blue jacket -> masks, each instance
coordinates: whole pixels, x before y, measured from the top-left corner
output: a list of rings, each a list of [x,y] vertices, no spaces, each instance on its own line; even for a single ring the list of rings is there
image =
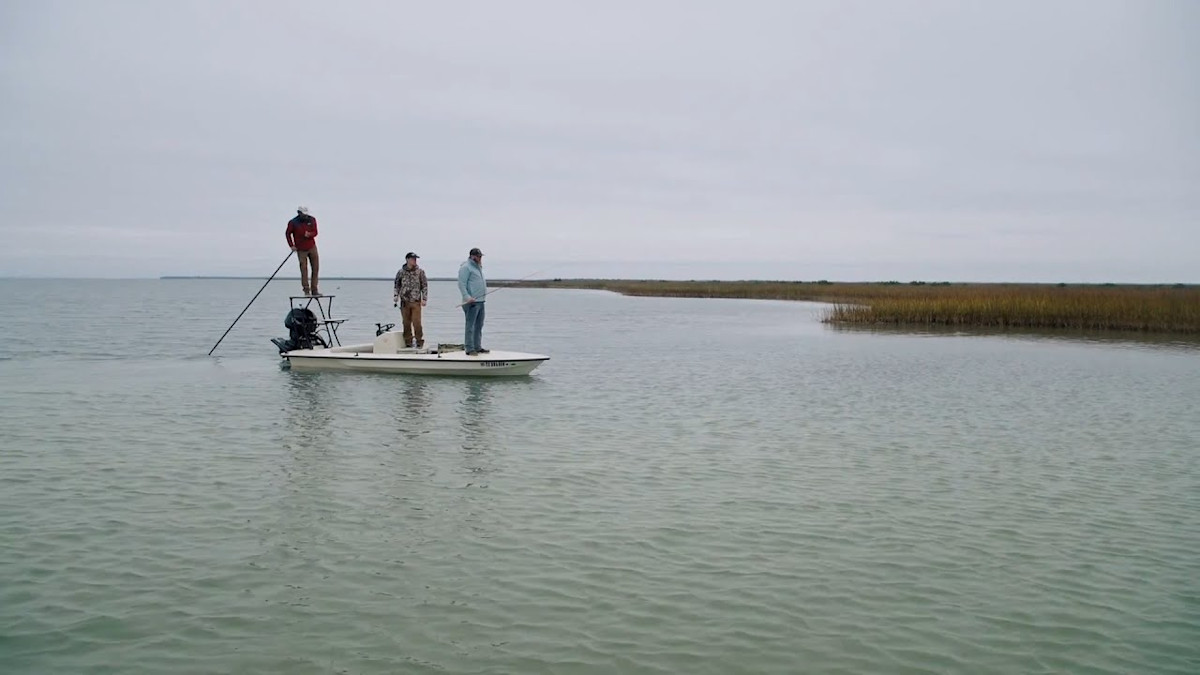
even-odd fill
[[[461,264],[458,275],[458,286],[464,304],[469,296],[479,302],[483,302],[488,291],[485,277],[480,266],[476,265],[473,260],[468,259]]]

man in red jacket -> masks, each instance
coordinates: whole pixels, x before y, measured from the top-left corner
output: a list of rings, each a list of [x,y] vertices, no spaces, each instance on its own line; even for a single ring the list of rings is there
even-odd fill
[[[292,251],[296,252],[299,262],[302,286],[304,295],[320,296],[318,288],[319,258],[315,240],[318,233],[317,226],[317,220],[308,213],[307,207],[299,206],[295,217],[289,221],[285,232],[287,242]],[[308,268],[311,261],[312,270],[311,281],[310,285]]]

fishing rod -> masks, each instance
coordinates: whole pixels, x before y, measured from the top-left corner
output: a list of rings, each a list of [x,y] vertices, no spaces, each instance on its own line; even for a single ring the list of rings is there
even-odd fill
[[[514,285],[529,279],[550,269],[554,269],[554,265],[550,267],[544,268],[526,276],[511,282],[509,284]],[[509,287],[512,287],[509,285],[502,286],[489,290],[479,297],[481,298]],[[463,306],[468,303],[458,303],[455,308]],[[477,301],[479,298],[475,298]]]
[[[249,308],[254,301],[278,273],[283,266],[290,258],[295,249],[292,249],[287,255],[276,270],[271,275],[238,316],[217,342],[209,352],[208,355],[212,355],[216,348]]]

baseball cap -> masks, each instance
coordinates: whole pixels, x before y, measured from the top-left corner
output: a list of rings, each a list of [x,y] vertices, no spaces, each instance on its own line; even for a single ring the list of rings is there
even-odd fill
[[[484,255],[480,249],[478,248],[472,248],[469,253],[470,256],[482,256]]]
[[[297,211],[302,214],[308,214],[309,210],[306,206],[301,205],[297,207]]]
[[[419,258],[420,256],[415,253],[410,251],[406,254],[405,258],[407,259],[412,258]]]

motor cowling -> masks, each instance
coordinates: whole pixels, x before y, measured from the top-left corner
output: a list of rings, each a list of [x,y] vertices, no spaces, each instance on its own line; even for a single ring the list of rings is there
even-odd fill
[[[317,326],[317,319],[314,313],[310,310],[306,308],[292,308],[285,317],[284,326],[289,329],[291,339],[297,339],[309,335],[315,335]]]
[[[290,331],[288,340],[278,339],[271,340],[279,347],[281,353],[299,349],[310,349],[319,346],[324,347],[328,346],[325,341],[318,333],[319,322],[315,314],[307,308],[292,308],[285,317],[284,326]]]

